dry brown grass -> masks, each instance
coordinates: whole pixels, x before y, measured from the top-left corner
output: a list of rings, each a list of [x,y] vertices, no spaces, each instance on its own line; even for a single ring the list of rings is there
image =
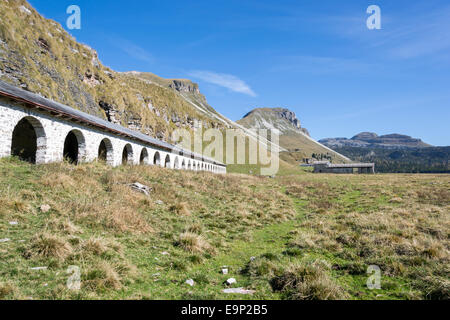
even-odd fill
[[[32,238],[31,245],[27,252],[27,255],[32,257],[37,256],[48,258],[55,258],[63,262],[73,251],[72,246],[64,239],[56,235],[51,234],[47,233],[41,233]]]
[[[49,221],[47,225],[47,229],[54,230],[56,230],[63,233],[64,234],[69,235],[82,234],[83,230],[79,227],[72,223],[69,218],[54,218]]]
[[[283,293],[287,299],[296,300],[341,300],[348,297],[343,289],[332,280],[322,264],[318,262],[314,262],[306,265],[300,264],[292,264],[288,266],[281,276],[275,277],[272,281],[272,286],[275,291],[279,291]]]
[[[169,208],[170,211],[176,213],[176,214],[186,216],[190,216],[191,214],[191,213],[186,202],[182,202],[174,205]]]
[[[98,238],[93,238],[93,237],[86,240],[83,244],[83,250],[99,256],[103,254],[108,251],[108,247],[104,239]]]
[[[376,264],[380,266],[384,275],[395,277],[405,277],[413,283],[415,288],[426,288],[428,283],[438,291],[441,298],[447,296],[444,273],[450,262],[450,205],[448,201],[448,192],[450,184],[449,176],[416,175],[413,179],[406,175],[364,176],[341,176],[326,175],[312,177],[316,182],[289,181],[287,191],[299,199],[309,198],[308,207],[310,211],[305,220],[300,226],[299,232],[289,246],[320,252],[327,252],[345,259],[364,265]],[[434,275],[429,277],[422,277],[421,272]],[[325,180],[329,185],[324,188],[320,187]]]
[[[188,232],[183,232],[178,238],[176,242],[176,245],[189,252],[194,253],[203,253],[208,252],[210,253],[214,251],[210,244],[203,238],[203,236],[194,233]]]
[[[87,271],[83,278],[82,286],[87,289],[94,291],[109,289],[118,290],[122,288],[122,279],[117,270],[109,262],[103,261],[98,264],[92,267]]]
[[[0,282],[0,300],[9,299],[17,299],[18,291],[17,287],[12,283],[8,282]]]

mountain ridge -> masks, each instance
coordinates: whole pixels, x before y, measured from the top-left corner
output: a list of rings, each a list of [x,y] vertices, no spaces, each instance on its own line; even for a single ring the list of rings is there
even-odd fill
[[[262,147],[272,151],[280,148],[264,138],[222,115],[209,105],[206,98],[200,91],[198,84],[188,79],[165,79],[149,72],[132,71],[118,72],[102,64],[96,51],[89,46],[78,42],[58,23],[41,15],[25,0],[0,1],[0,79],[12,85],[37,94],[43,97],[108,121],[120,125],[166,142],[178,145],[179,141],[172,141],[172,133],[178,129],[186,129],[192,134],[199,130],[218,129],[225,135],[225,129],[239,129],[238,134],[260,142]],[[234,171],[245,170],[236,165],[231,165]],[[279,166],[287,168],[291,166],[281,161]],[[183,145],[183,148],[192,150],[194,145]],[[260,164],[256,164],[251,171],[255,173]],[[216,158],[220,161],[224,162],[224,158]],[[202,141],[204,149],[206,141]]]
[[[126,72],[117,72],[102,64],[96,51],[87,45],[79,43],[58,22],[42,17],[26,0],[0,1],[0,79],[4,81],[58,102],[159,139],[170,142],[171,132],[178,128],[185,128],[192,131],[202,128],[224,128],[233,127],[232,121],[216,112],[207,102],[205,97],[201,94],[197,84],[187,79],[165,79],[152,74],[134,71]]]
[[[396,133],[383,135],[379,136],[378,134],[371,132],[362,132],[349,139],[347,138],[328,138],[319,140],[319,142],[331,148],[340,147],[354,147],[377,148],[395,149],[398,148],[419,148],[434,147],[426,143],[419,139],[406,135]]]
[[[284,149],[283,159],[291,163],[303,162],[307,159],[315,158],[316,160],[326,158],[332,161],[339,162],[349,162],[351,160],[328,147],[323,145],[311,138],[308,130],[302,127],[301,122],[297,117],[295,113],[286,108],[256,108],[249,112],[241,119],[235,122],[249,129],[267,129],[271,130],[275,129],[279,131],[280,135],[280,147]]]

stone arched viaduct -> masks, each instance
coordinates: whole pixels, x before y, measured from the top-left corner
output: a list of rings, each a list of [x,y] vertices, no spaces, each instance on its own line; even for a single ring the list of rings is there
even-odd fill
[[[0,157],[6,157],[12,155],[18,156],[24,160],[38,164],[63,161],[65,158],[74,163],[89,162],[99,159],[105,161],[112,166],[131,164],[155,165],[174,169],[226,173],[226,165],[212,159],[202,156],[121,126],[113,124],[104,120],[50,100],[0,81]]]

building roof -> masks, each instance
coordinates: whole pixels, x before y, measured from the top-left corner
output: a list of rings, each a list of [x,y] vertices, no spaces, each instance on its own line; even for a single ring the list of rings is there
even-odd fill
[[[0,95],[24,103],[29,106],[48,112],[54,115],[58,115],[73,121],[96,127],[104,131],[108,131],[120,135],[125,136],[173,153],[177,153],[200,160],[225,167],[225,164],[210,158],[178,147],[163,141],[156,139],[144,134],[107,121],[98,117],[86,113],[54,101],[50,100],[31,92],[18,88],[0,80]]]
[[[332,168],[370,168],[375,166],[375,164],[373,163],[354,163],[350,164],[331,164],[327,167]]]
[[[373,163],[361,163],[341,164],[333,164],[327,161],[319,161],[312,164],[315,166],[321,166],[326,165],[327,168],[371,168],[375,166],[375,164]]]

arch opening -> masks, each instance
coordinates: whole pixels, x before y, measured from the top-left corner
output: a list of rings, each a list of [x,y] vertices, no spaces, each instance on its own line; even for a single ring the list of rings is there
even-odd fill
[[[140,163],[141,165],[145,165],[149,163],[149,157],[148,152],[146,148],[143,148],[141,152],[140,159]]]
[[[165,162],[164,167],[166,168],[170,168],[171,162],[170,157],[168,154],[165,159]]]
[[[63,155],[64,159],[73,164],[79,164],[83,157],[85,145],[84,135],[78,130],[71,130],[67,135],[64,144]]]
[[[186,161],[183,159],[181,167],[182,170],[186,170]]]
[[[46,135],[41,123],[36,119],[32,117],[25,117],[20,120],[15,127],[12,134],[11,155],[19,157],[22,161],[26,161],[34,164],[45,163],[46,139]]]
[[[161,158],[159,152],[156,152],[153,159],[153,165],[155,165],[160,166],[161,162]]]
[[[98,153],[98,160],[106,163],[112,165],[113,163],[113,149],[111,141],[106,138],[101,141],[101,142],[99,146]]]
[[[125,145],[125,146],[123,150],[122,157],[122,164],[125,165],[129,164],[133,164],[133,150],[131,145],[129,144]]]

